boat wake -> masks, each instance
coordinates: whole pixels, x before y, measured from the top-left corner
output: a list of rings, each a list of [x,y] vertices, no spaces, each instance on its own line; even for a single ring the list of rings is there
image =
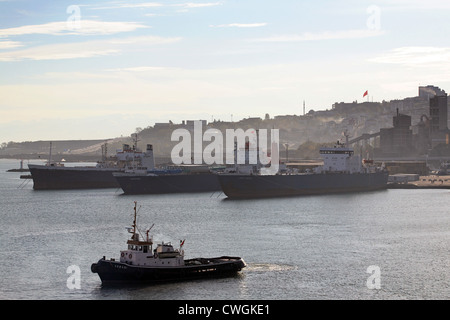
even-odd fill
[[[296,270],[297,266],[281,264],[277,264],[259,263],[247,263],[246,273],[247,272],[278,272]]]

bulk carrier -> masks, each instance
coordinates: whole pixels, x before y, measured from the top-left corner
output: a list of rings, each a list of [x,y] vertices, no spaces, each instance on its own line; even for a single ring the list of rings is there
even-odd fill
[[[320,148],[320,154],[323,160],[323,165],[315,168],[313,171],[301,173],[290,170],[271,175],[265,175],[261,173],[261,166],[254,166],[244,165],[244,171],[237,165],[234,173],[220,174],[218,178],[223,192],[228,198],[233,199],[276,197],[281,197],[305,195],[368,191],[386,189],[388,180],[388,172],[382,167],[373,166],[373,161],[363,160],[360,155],[355,155],[352,148],[347,147],[348,143],[348,138],[345,144],[338,142],[333,148]]]
[[[125,194],[129,195],[134,194],[157,194],[180,193],[196,193],[221,191],[221,187],[214,169],[204,165],[180,165],[180,166],[164,168],[165,169],[135,170],[124,172],[120,172],[112,173]]]
[[[123,144],[123,149],[117,151],[115,156],[108,159],[104,155],[102,160],[94,166],[76,166],[68,167],[51,161],[51,145],[49,159],[45,165],[28,165],[33,181],[33,190],[41,190],[80,189],[113,188],[122,188],[125,194],[155,194],[178,193],[213,192],[221,190],[216,174],[216,169],[201,165],[185,165],[165,167],[156,167],[153,152],[153,145],[147,144],[145,153],[137,148],[137,136],[132,147],[127,144]]]
[[[36,165],[30,164],[28,165],[33,182],[33,190],[82,189],[107,188],[118,188],[119,184],[112,174],[116,172],[124,172],[136,167],[154,167],[153,146],[148,144],[145,153],[137,148],[137,138],[132,146],[124,144],[122,149],[117,151],[115,156],[108,159],[105,152],[103,159],[94,166],[76,166],[68,167],[61,163],[53,162],[51,158],[51,144],[50,149],[49,158],[46,164],[42,165]]]

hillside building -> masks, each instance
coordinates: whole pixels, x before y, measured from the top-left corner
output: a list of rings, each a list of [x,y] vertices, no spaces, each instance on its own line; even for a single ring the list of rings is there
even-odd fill
[[[390,156],[405,156],[413,154],[415,151],[412,138],[413,136],[411,128],[411,116],[406,115],[399,113],[399,110],[397,108],[397,115],[393,117],[393,127],[389,128],[384,128],[380,129],[380,148],[383,155]]]

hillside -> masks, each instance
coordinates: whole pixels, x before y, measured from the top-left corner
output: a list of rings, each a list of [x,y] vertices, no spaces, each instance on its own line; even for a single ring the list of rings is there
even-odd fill
[[[102,155],[102,146],[107,142],[109,155],[115,153],[115,150],[122,147],[122,142],[125,143],[131,144],[131,138],[116,138],[114,139],[90,140],[71,140],[49,141],[38,141],[14,142],[4,143],[0,151],[0,157],[5,158],[32,159],[48,159],[50,151],[50,143],[52,147],[52,159],[56,161],[60,161],[64,159],[68,161],[96,161],[101,159]]]
[[[226,129],[267,129],[278,128],[280,132],[280,156],[285,157],[285,144],[289,149],[289,155],[296,158],[314,158],[314,155],[318,156],[317,150],[320,145],[332,143],[343,138],[343,133],[347,132],[351,139],[358,137],[365,133],[374,133],[379,132],[381,128],[392,127],[392,120],[397,110],[412,117],[412,129],[414,130],[422,115],[429,115],[429,104],[428,99],[421,97],[413,97],[400,100],[377,102],[370,102],[334,103],[331,110],[318,111],[310,110],[306,115],[279,115],[272,117],[267,113],[264,119],[258,117],[248,118],[235,122],[228,122],[217,120],[207,123],[203,130],[211,128],[220,130],[225,135]],[[89,160],[93,161],[100,160],[102,156],[102,146],[107,142],[108,150],[107,155],[113,155],[117,149],[121,149],[123,144],[133,145],[130,132],[130,137],[91,140],[53,141],[52,146],[53,160],[59,160],[63,158],[68,161]],[[189,121],[179,124],[175,124],[170,121],[166,123],[157,123],[144,129],[138,128],[136,132],[139,139],[138,148],[145,149],[146,144],[153,144],[155,157],[166,160],[170,159],[170,152],[177,143],[171,141],[171,135],[174,130],[180,128],[189,128]],[[0,158],[18,158],[25,159],[38,158],[47,159],[50,148],[50,141],[17,142],[2,143],[0,150]],[[315,146],[316,151],[310,150]]]

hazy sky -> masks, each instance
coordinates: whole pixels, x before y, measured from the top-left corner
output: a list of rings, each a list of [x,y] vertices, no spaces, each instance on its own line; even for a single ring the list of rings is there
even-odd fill
[[[373,101],[400,99],[418,95],[418,85],[434,84],[450,92],[450,2],[431,0],[366,1],[358,0],[307,1],[295,0],[191,0],[146,2],[142,1],[95,1],[0,0],[0,142],[34,140],[101,139],[132,134],[138,126],[144,128],[157,122],[203,119],[239,120],[251,116],[302,114],[302,103],[306,100],[306,111],[330,109],[334,102],[364,101],[363,94],[367,89]]]

